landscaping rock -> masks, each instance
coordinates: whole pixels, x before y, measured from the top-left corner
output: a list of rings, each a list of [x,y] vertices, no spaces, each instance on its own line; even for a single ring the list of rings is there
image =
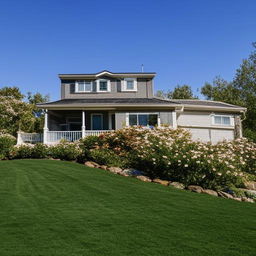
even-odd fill
[[[202,193],[204,189],[200,186],[194,185],[190,185],[186,188],[189,190],[193,192],[200,193]]]
[[[153,182],[156,183],[166,186],[169,186],[170,182],[170,181],[158,179],[154,179]]]
[[[244,184],[246,188],[247,189],[252,190],[256,190],[256,182],[254,181],[248,181],[250,182],[245,182],[245,184]]]
[[[99,168],[105,170],[107,170],[109,168],[105,165],[100,165]]]
[[[206,189],[201,192],[203,193],[214,196],[218,197],[218,193],[216,191],[208,189]]]
[[[108,170],[113,173],[118,174],[122,172],[123,170],[119,167],[109,167]]]
[[[136,177],[136,178],[142,181],[147,182],[151,182],[152,181],[149,177],[141,175],[137,176]]]
[[[129,175],[125,172],[122,171],[122,172],[117,173],[122,176],[129,177]]]
[[[232,195],[222,191],[219,191],[218,194],[220,197],[229,199],[233,199],[234,197]]]
[[[178,189],[184,189],[185,187],[185,185],[181,183],[177,182],[171,182],[169,185],[174,187]]]
[[[93,168],[99,168],[99,165],[96,163],[92,161],[86,161],[84,164],[85,166]]]
[[[247,202],[254,203],[254,200],[250,198],[244,197],[242,197],[242,201]]]
[[[237,197],[233,197],[233,200],[240,201],[241,203],[242,199],[242,198]]]

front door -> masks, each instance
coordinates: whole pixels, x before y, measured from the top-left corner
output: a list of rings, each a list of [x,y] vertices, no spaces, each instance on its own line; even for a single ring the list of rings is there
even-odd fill
[[[103,128],[103,115],[101,114],[92,114],[92,130],[102,130]]]

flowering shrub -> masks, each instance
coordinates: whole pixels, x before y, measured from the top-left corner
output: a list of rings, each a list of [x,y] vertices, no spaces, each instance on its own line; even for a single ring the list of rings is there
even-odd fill
[[[78,143],[75,143],[63,142],[56,145],[50,146],[48,149],[48,153],[52,158],[64,160],[69,160],[67,161],[73,160],[77,160],[77,159],[82,153],[82,151]]]
[[[14,158],[21,159],[28,158],[32,158],[32,154],[34,146],[35,145],[29,144],[21,144],[23,145],[19,145],[13,146],[15,147],[11,150],[10,154],[10,158],[12,159]]]
[[[11,150],[16,143],[16,138],[11,135],[7,134],[1,134],[0,132],[0,160],[8,157]]]
[[[187,185],[192,184],[197,184],[207,188],[221,189],[231,186],[242,186],[244,180],[256,174],[256,144],[250,142],[245,139],[241,139],[231,142],[223,142],[213,145],[210,143],[205,143],[192,141],[189,132],[182,129],[178,129],[174,130],[169,128],[143,129],[133,127],[116,131],[112,133],[102,135],[96,139],[89,146],[95,150],[110,150],[123,159],[127,159],[123,166],[129,166],[137,168],[144,172],[149,176],[153,178],[157,177],[182,182]]]

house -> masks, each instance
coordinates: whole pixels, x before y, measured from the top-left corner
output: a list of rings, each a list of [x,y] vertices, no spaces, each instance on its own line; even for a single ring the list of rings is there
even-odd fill
[[[88,74],[60,74],[59,76],[61,83],[61,100],[40,104],[38,104],[38,107],[45,110],[44,143],[50,144],[58,142],[62,138],[73,141],[88,135],[95,135],[114,130],[127,126],[139,125],[144,126],[156,126],[167,125],[174,128],[181,127],[190,130],[194,139],[204,141],[210,141],[214,143],[225,139],[230,140],[242,136],[241,125],[241,118],[246,109],[241,107],[225,103],[219,102],[200,100],[166,100],[154,97],[153,90],[153,83],[156,73],[147,72],[115,73],[106,70],[98,73]]]

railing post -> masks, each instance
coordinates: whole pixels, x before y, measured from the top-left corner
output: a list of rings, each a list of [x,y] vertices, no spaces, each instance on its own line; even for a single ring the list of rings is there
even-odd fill
[[[47,144],[47,134],[49,129],[48,128],[48,111],[46,108],[45,115],[44,123],[43,136],[43,143],[46,144]]]
[[[21,135],[21,131],[18,131],[17,134],[17,145],[23,144],[22,136]]]
[[[85,127],[86,129],[85,124],[85,111],[82,111],[82,138],[86,137],[85,136]]]

